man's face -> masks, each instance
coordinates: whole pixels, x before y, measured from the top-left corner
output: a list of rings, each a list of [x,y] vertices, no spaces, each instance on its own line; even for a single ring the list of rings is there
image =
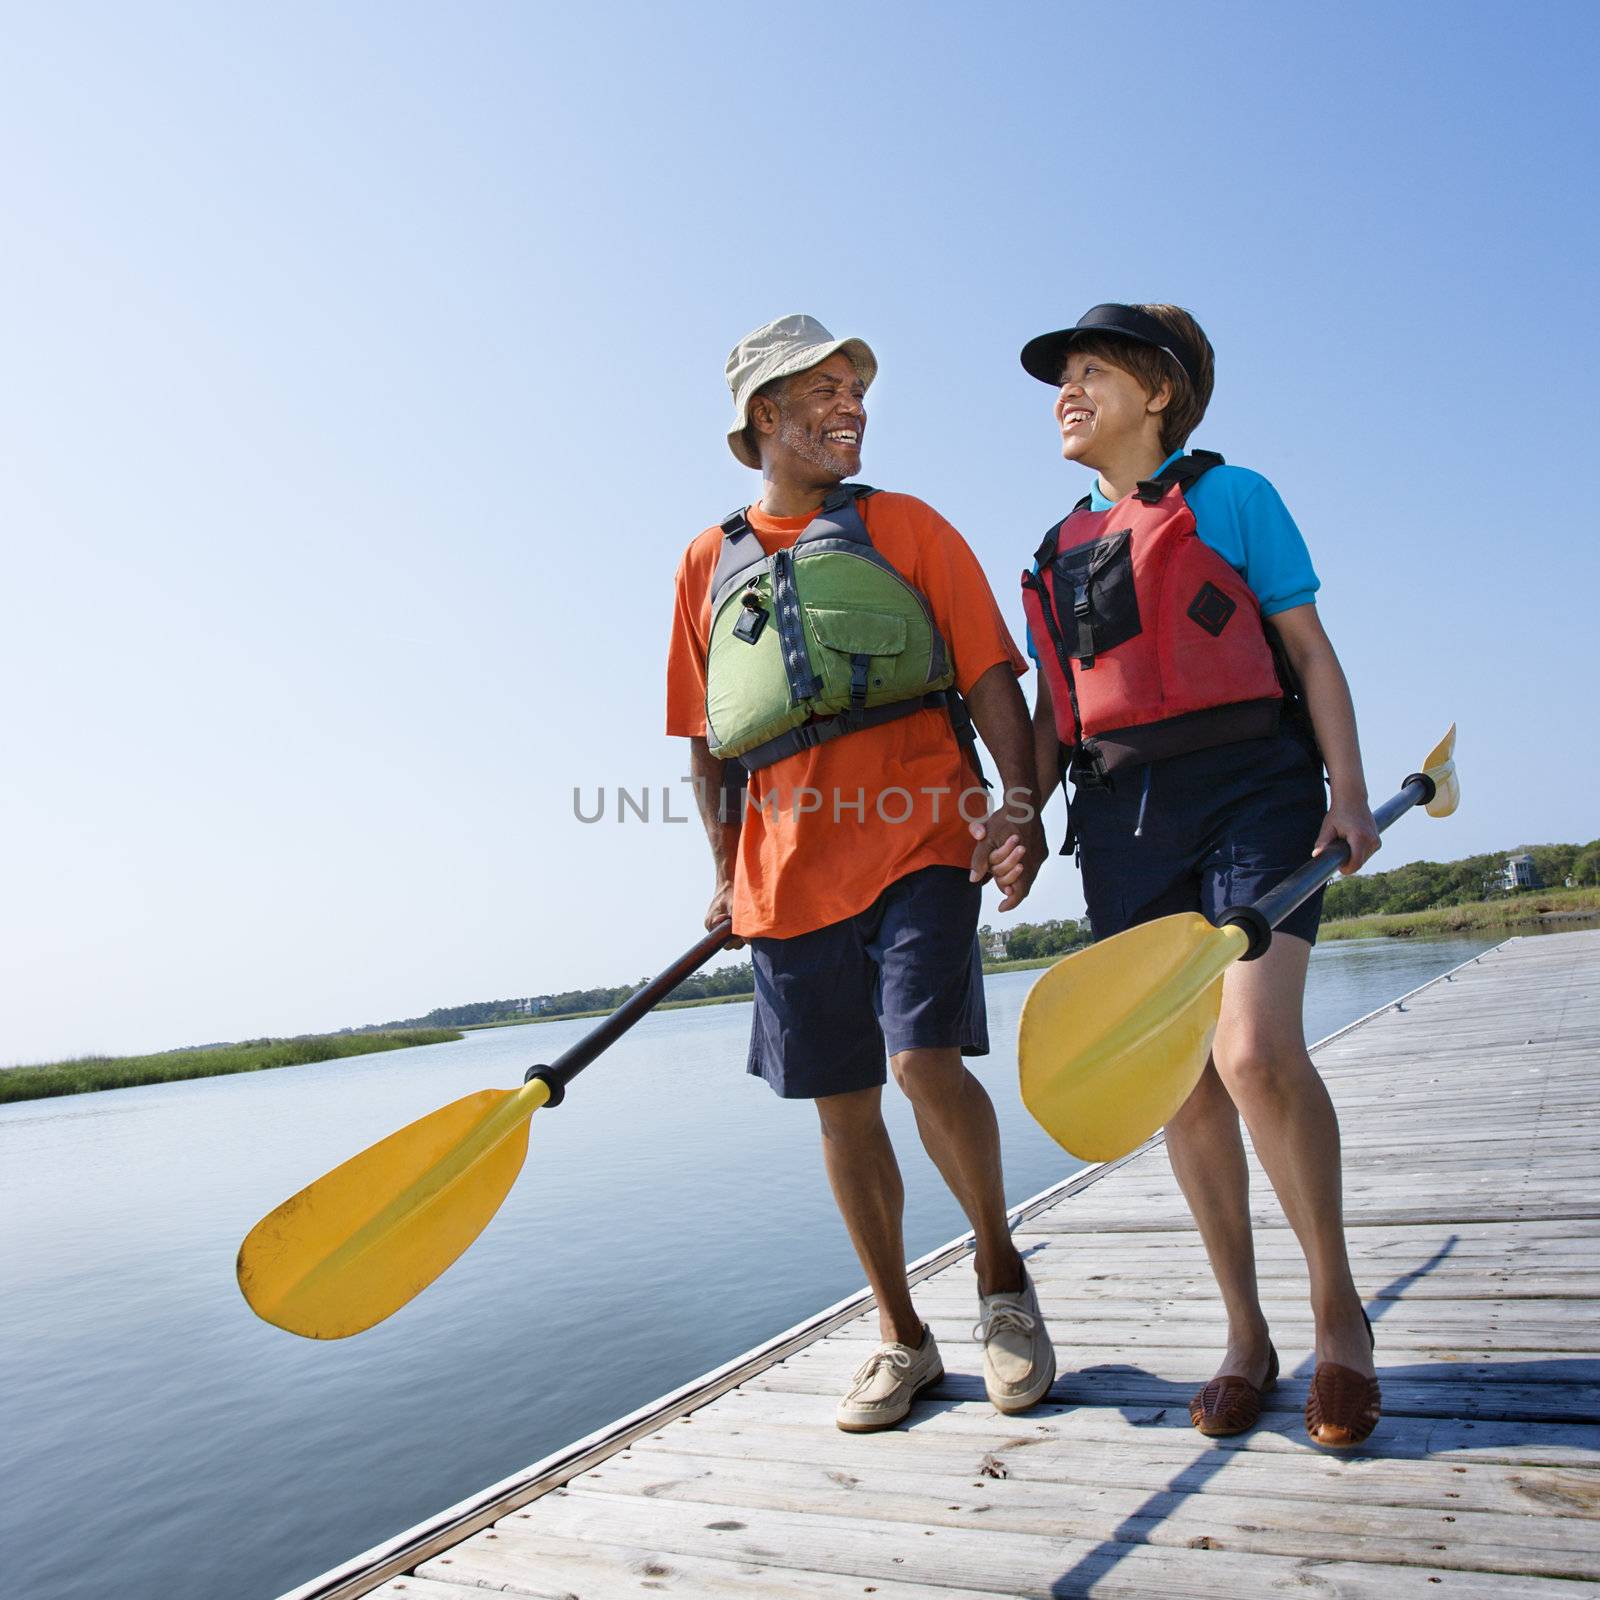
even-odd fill
[[[866,416],[864,404],[865,385],[850,358],[839,351],[822,363],[789,379],[777,401],[778,423],[775,441],[778,451],[835,482],[860,472]]]
[[[1164,399],[1149,396],[1137,378],[1102,355],[1071,351],[1064,362],[1060,389],[1054,405],[1054,414],[1061,431],[1063,458],[1091,466],[1099,465],[1108,450],[1114,451],[1139,436],[1149,417],[1162,408]]]

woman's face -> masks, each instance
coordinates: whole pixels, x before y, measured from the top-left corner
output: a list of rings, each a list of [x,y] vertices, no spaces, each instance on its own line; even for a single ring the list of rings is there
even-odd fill
[[[1165,403],[1165,395],[1149,396],[1137,378],[1102,355],[1072,351],[1066,359],[1053,412],[1061,433],[1063,458],[1089,466],[1099,466],[1109,452],[1114,454],[1139,440]]]

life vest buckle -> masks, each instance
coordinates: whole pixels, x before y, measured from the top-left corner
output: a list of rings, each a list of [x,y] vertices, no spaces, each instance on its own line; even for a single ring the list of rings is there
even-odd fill
[[[1095,664],[1095,646],[1093,630],[1093,608],[1089,595],[1089,579],[1087,575],[1083,580],[1075,584],[1074,615],[1077,626],[1078,639],[1077,660],[1084,671],[1092,670]]]
[[[850,694],[853,707],[859,709],[865,707],[868,691],[868,675],[871,659],[870,655],[856,653],[851,656],[851,677]]]

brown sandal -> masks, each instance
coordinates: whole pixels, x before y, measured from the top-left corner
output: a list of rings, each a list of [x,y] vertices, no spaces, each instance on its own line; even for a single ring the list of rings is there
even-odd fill
[[[1363,1443],[1375,1429],[1381,1414],[1381,1389],[1377,1379],[1332,1362],[1317,1364],[1308,1393],[1305,1408],[1305,1428],[1313,1443],[1330,1448],[1348,1448]],[[1363,1311],[1370,1340],[1375,1344],[1370,1322]]]
[[[1227,1374],[1213,1379],[1189,1400],[1189,1413],[1192,1424],[1202,1435],[1209,1437],[1226,1437],[1244,1433],[1257,1424],[1261,1414],[1263,1395],[1275,1386],[1279,1373],[1279,1360],[1275,1349],[1269,1342],[1269,1361],[1266,1375],[1259,1389],[1242,1376]]]
[[[1305,1410],[1306,1431],[1313,1443],[1329,1448],[1348,1448],[1364,1442],[1371,1434],[1379,1421],[1381,1412],[1381,1390],[1377,1380],[1338,1364],[1325,1361],[1316,1367],[1308,1393]]]

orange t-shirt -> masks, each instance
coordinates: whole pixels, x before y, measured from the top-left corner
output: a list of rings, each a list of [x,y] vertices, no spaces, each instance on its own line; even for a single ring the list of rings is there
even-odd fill
[[[960,810],[977,820],[989,809],[943,708],[923,710],[794,754],[751,774],[736,863],[733,925],[738,936],[793,937],[862,912],[895,880],[928,865],[969,866],[974,844]],[[857,503],[877,551],[926,597],[954,663],[957,687],[964,695],[990,668],[1005,662],[1019,676],[1026,671],[977,559],[957,531],[927,504],[907,495],[880,492]],[[703,737],[706,732],[706,664],[711,618],[711,584],[724,536],[713,526],[692,541],[677,569],[675,610],[668,658],[667,733]],[[813,517],[775,518],[753,506],[747,518],[767,555],[792,546]]]

